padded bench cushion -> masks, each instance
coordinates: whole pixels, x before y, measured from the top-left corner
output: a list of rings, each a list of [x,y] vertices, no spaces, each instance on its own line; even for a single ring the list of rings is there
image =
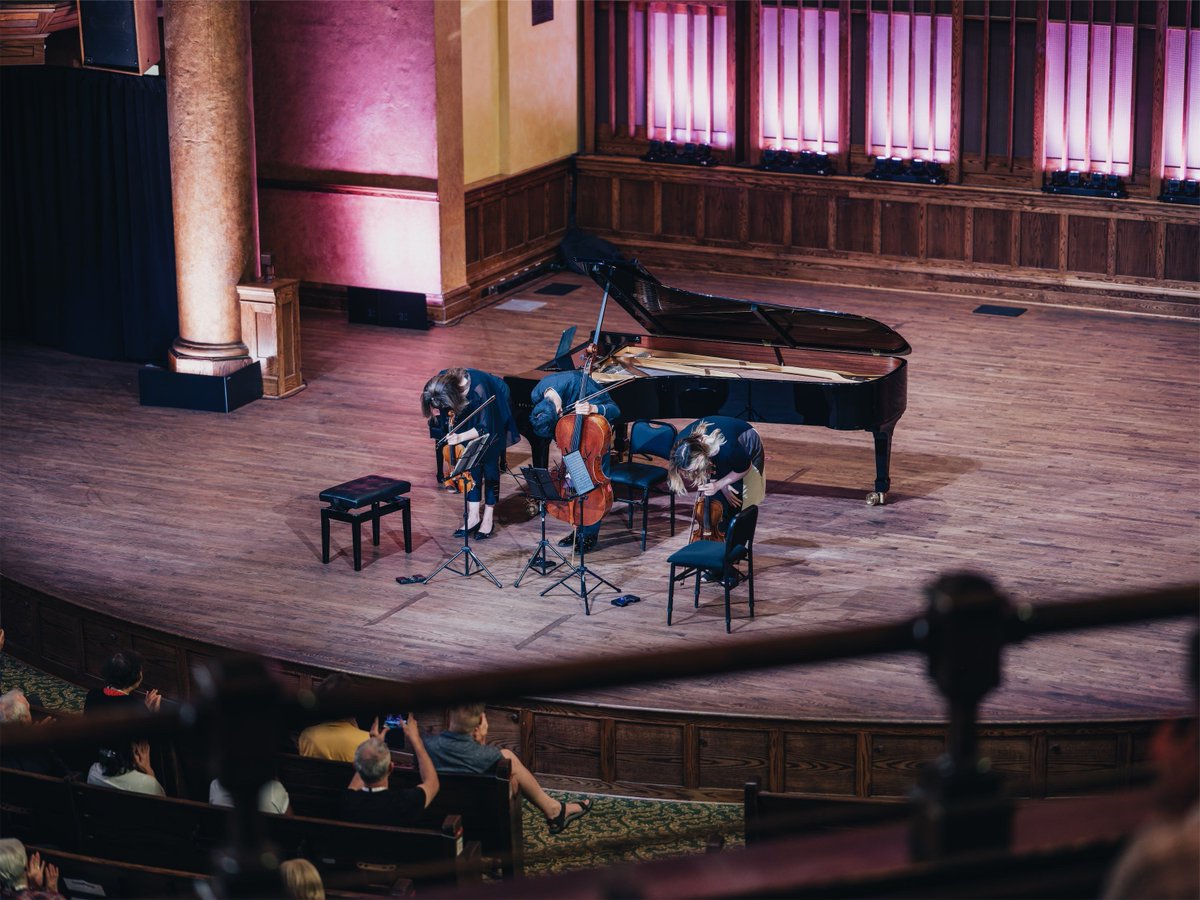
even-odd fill
[[[320,500],[327,502],[336,508],[345,510],[352,509],[375,502],[390,500],[410,491],[410,482],[373,474],[350,481],[322,491],[319,496]]]

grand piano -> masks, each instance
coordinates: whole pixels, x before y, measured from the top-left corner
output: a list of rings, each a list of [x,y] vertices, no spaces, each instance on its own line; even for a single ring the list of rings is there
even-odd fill
[[[615,385],[611,395],[623,413],[615,428],[637,419],[694,419],[709,415],[733,416],[751,422],[822,426],[838,430],[865,430],[874,436],[876,474],[874,489],[865,497],[870,505],[883,504],[890,487],[890,451],[893,429],[906,408],[907,382],[906,360],[899,358],[912,350],[904,338],[883,323],[857,315],[708,295],[665,285],[636,261],[580,261],[590,276],[646,330],[644,334],[601,331],[592,376],[600,385]],[[545,374],[576,367],[576,355],[590,343],[589,339],[528,372],[504,377],[510,389],[518,426],[533,448],[535,465],[545,466],[550,442],[535,436],[529,424],[532,389]]]

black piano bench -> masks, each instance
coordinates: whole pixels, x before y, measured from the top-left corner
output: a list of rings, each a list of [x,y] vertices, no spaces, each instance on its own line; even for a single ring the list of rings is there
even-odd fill
[[[325,565],[329,562],[331,520],[347,522],[353,526],[353,559],[355,571],[361,571],[361,526],[364,521],[370,521],[372,526],[372,542],[377,547],[380,542],[380,518],[398,510],[402,510],[405,553],[412,553],[411,532],[411,514],[409,497],[402,496],[410,491],[410,483],[377,475],[367,475],[320,492],[319,499],[330,504],[321,510],[322,548],[322,560]]]

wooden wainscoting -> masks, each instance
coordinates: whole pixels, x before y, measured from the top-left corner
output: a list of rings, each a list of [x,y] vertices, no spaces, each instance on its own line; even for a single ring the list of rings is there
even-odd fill
[[[877,182],[853,176],[813,177],[729,167],[706,169],[646,163],[630,158],[588,156],[577,159],[577,214],[579,227],[604,237],[651,266],[689,267],[700,271],[779,277],[819,283],[912,290],[1032,303],[1045,303],[1196,318],[1200,315],[1200,219],[1194,209],[1146,200],[1060,196],[1012,189]]]
[[[444,321],[456,318],[484,304],[495,292],[495,288],[555,258],[559,244],[566,233],[570,200],[570,159],[564,159],[515,175],[497,177],[470,185],[465,190],[466,259],[469,290],[444,308]]]
[[[515,751],[547,787],[653,797],[739,802],[745,781],[758,777],[765,789],[837,797],[904,797],[914,783],[918,769],[945,751],[948,728],[940,722],[819,721],[722,715],[690,710],[647,710],[545,699],[523,699],[507,705],[489,707],[489,741]],[[5,625],[8,652],[71,682],[88,686],[100,685],[103,662],[118,649],[134,648],[145,657],[145,685],[181,701],[196,694],[195,669],[225,652],[218,646],[123,621],[0,576],[0,619]],[[1125,778],[1134,766],[1146,760],[1154,721],[1132,719],[1116,721],[1050,721],[982,724],[979,730],[980,753],[1008,777],[1014,796],[1038,797],[1097,792],[1096,785],[1080,787],[1080,777]],[[277,676],[289,689],[312,688],[329,670],[279,659],[270,661]],[[426,731],[438,731],[442,711],[419,712]]]

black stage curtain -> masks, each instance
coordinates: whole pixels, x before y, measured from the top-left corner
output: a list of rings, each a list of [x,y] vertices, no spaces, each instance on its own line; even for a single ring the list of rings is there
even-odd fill
[[[178,329],[165,88],[164,79],[68,68],[8,66],[0,76],[0,302],[5,338],[17,337],[89,357],[162,363]]]

